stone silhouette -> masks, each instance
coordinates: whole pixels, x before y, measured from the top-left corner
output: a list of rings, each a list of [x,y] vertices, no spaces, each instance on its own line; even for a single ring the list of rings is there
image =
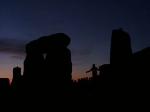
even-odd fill
[[[137,88],[142,90],[140,91],[146,91],[144,90],[148,91],[144,93],[149,93],[147,88],[149,88],[150,82],[149,83],[150,75],[150,47],[149,47],[147,48],[146,48],[133,54],[132,67],[132,77],[129,79],[132,79],[132,82],[134,85],[134,87],[138,87]],[[135,84],[136,84],[138,85],[135,86]]]
[[[138,74],[144,74],[146,75],[141,75],[137,76],[140,77],[137,79],[146,78],[146,80],[149,76],[150,72],[150,64],[149,66],[150,62],[150,47],[149,47],[147,48],[146,48],[133,54],[133,58],[132,62],[134,67]]]
[[[121,63],[122,64],[124,64],[130,61],[132,55],[131,42],[129,34],[121,29],[115,29],[117,30],[113,30],[112,33],[111,43],[110,56],[110,64],[115,64],[117,65]]]
[[[22,81],[21,68],[17,66],[18,67],[14,67],[13,70],[13,78],[11,84],[12,92],[15,94],[20,94],[18,93],[19,91],[17,90],[21,90],[22,86]]]
[[[109,64],[104,64],[99,67],[100,75],[99,77],[101,82],[103,81],[108,82],[111,80],[112,80],[113,75],[110,73],[112,72],[111,69],[111,65]]]
[[[131,41],[130,36],[127,32],[123,31],[123,29],[116,29],[112,31],[111,45],[110,52],[110,60],[111,70],[111,74],[113,74],[113,79],[116,83],[116,85],[120,83],[123,83],[119,85],[125,84],[125,83],[127,79],[128,70],[129,72],[130,70],[130,66],[129,66],[131,63],[132,57],[133,53],[132,55]]]
[[[113,30],[112,35],[111,49],[110,64],[103,64],[97,68],[94,63],[88,72],[92,72],[92,77],[82,78],[77,81],[72,81],[71,75],[72,71],[71,52],[68,47],[70,43],[70,38],[66,34],[60,33],[54,34],[49,36],[45,36],[33,41],[29,42],[26,46],[26,57],[24,63],[24,72],[21,76],[21,68],[16,66],[13,70],[13,78],[11,86],[9,84],[9,80],[6,78],[0,78],[0,98],[10,101],[10,100],[16,105],[20,104],[24,107],[29,104],[35,104],[40,106],[45,102],[51,102],[56,101],[57,105],[60,100],[62,101],[61,105],[69,97],[68,103],[75,100],[82,101],[80,100],[87,99],[89,101],[90,98],[102,102],[116,101],[123,104],[126,100],[129,103],[133,101],[136,102],[145,102],[145,99],[149,100],[148,98],[150,93],[148,87],[149,89],[150,69],[150,49],[149,47],[137,52],[132,53],[130,42],[130,35],[121,29],[116,29],[118,30]],[[99,70],[99,76],[97,73]]]
[[[48,36],[45,36],[38,39],[32,41],[26,45],[26,51],[27,55],[25,60],[24,63],[24,80],[29,80],[24,82],[28,83],[25,85],[31,86],[29,87],[33,86],[33,88],[37,87],[43,89],[45,88],[46,90],[49,86],[52,89],[56,89],[59,87],[64,89],[66,86],[71,85],[71,81],[72,77],[71,76],[72,70],[71,53],[69,49],[67,47],[70,43],[70,39],[66,34],[62,33],[59,33]],[[46,57],[43,56],[46,55]]]
[[[0,78],[0,97],[1,99],[6,97],[7,99],[9,97],[11,93],[10,92],[10,86],[9,79],[7,78]]]

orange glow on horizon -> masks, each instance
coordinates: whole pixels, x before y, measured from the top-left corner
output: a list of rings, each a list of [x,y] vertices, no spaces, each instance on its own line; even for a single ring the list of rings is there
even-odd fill
[[[0,66],[0,78],[9,78],[10,82],[12,81],[13,75],[13,67],[16,67],[12,65],[11,66],[7,66],[3,67],[5,66]],[[84,69],[76,68],[73,67],[72,75],[72,79],[75,80],[77,80],[81,78],[90,77],[91,76],[90,72],[89,74],[86,74]],[[23,69],[21,70],[22,72],[23,74]],[[22,66],[21,68],[23,68]]]

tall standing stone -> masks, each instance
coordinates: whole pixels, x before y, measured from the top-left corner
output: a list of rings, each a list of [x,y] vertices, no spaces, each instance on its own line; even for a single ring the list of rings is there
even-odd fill
[[[130,61],[132,55],[131,42],[129,34],[121,29],[116,29],[118,30],[113,30],[112,33],[111,45],[110,56],[110,64],[117,65],[121,64],[125,63],[124,64]]]
[[[70,43],[70,39],[66,34],[62,33],[58,33],[49,36],[45,36],[33,41],[32,41],[26,45],[26,58],[24,62],[24,75],[25,85],[29,85],[27,87],[33,88],[38,87],[39,89],[43,89],[45,90],[49,88],[54,89],[63,89],[71,85],[71,79],[72,79],[71,75],[72,71],[71,52],[68,47],[68,46]],[[46,55],[46,57],[43,56]]]

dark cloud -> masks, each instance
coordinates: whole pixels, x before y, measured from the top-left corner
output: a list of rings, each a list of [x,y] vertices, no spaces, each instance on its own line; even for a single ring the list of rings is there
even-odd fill
[[[93,51],[93,49],[83,48],[84,49],[80,48],[82,49],[73,49],[71,50],[73,55],[78,58],[79,57],[83,57],[91,55]]]
[[[18,39],[3,38],[0,38],[0,52],[3,53],[9,53],[13,55],[11,56],[17,58],[18,56],[18,58],[22,56],[23,54],[24,56],[25,51],[24,47],[25,49],[25,42]]]
[[[25,55],[20,55],[22,54],[18,55],[12,55],[11,58],[16,59],[17,59],[21,60],[25,58]]]
[[[93,55],[93,48],[91,49],[86,48],[83,48],[79,49],[71,49],[72,53],[73,65],[80,66],[84,65],[87,61],[88,59],[89,61],[89,57],[91,56],[92,53]]]

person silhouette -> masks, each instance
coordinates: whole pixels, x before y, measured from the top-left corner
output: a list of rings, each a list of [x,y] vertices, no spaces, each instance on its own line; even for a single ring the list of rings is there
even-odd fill
[[[92,72],[92,77],[95,78],[97,77],[97,73],[98,69],[95,65],[96,64],[93,64],[91,69],[85,72],[87,73]]]

